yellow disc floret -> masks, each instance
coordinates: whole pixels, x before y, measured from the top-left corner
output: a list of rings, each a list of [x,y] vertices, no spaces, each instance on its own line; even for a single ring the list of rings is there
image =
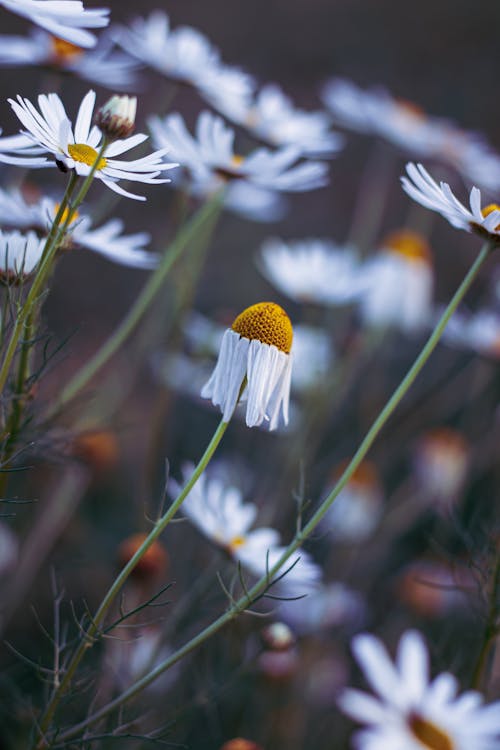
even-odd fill
[[[422,745],[430,750],[454,750],[454,744],[450,737],[446,734],[438,727],[420,716],[416,714],[412,714],[409,719],[408,724],[413,734]]]
[[[62,63],[73,59],[81,55],[84,50],[78,46],[58,37],[51,37],[52,53],[56,62]]]
[[[67,221],[69,213],[69,209],[70,208],[66,207],[63,212],[62,216],[59,223],[63,224]],[[69,223],[72,224],[79,216],[79,212],[75,210]],[[56,202],[54,209],[54,219],[58,212],[60,208],[60,204]]]
[[[500,205],[493,203],[488,205],[481,210],[481,212],[484,218],[486,218],[494,211],[500,211]],[[494,228],[494,231],[499,231],[500,229],[500,224]]]
[[[392,232],[385,237],[382,243],[382,247],[389,250],[402,255],[409,260],[417,261],[421,261],[429,263],[431,260],[431,253],[430,248],[425,238],[421,235],[415,232],[404,229]]]
[[[83,163],[91,167],[93,166],[98,156],[98,152],[92,147],[86,144],[68,144],[68,153],[75,162]],[[97,170],[101,170],[105,167],[107,162],[105,158],[101,157],[97,165]]]
[[[291,322],[285,311],[277,304],[270,302],[262,302],[249,307],[236,317],[231,327],[238,335],[251,340],[256,339],[263,343],[274,346],[287,354],[291,351],[293,336],[293,330]]]

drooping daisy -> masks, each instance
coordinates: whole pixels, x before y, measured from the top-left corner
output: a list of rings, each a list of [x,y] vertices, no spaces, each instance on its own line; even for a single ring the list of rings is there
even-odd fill
[[[268,420],[270,431],[277,427],[281,416],[284,423],[288,424],[288,415],[292,360],[291,351],[293,336],[292,325],[285,311],[275,303],[263,302],[251,306],[239,314],[224,334],[216,366],[209,380],[202,389],[202,397],[211,399],[215,406],[220,406],[224,421],[229,421],[239,400],[246,401],[246,424],[250,427],[257,426]]]
[[[341,135],[330,130],[329,117],[322,111],[307,111],[295,107],[291,99],[285,95],[277,84],[268,84],[259,91],[253,101],[237,100],[229,100],[227,106],[219,109],[234,122],[246,128],[260,140],[273,147],[292,145],[300,148],[302,155],[326,157],[331,156],[339,151],[344,143]]]
[[[156,267],[159,261],[159,256],[146,250],[151,238],[148,233],[142,232],[123,236],[123,222],[119,219],[112,219],[99,227],[93,228],[90,216],[78,214],[73,220],[64,239],[64,248],[75,246],[95,251],[112,261],[131,267],[149,269]],[[0,189],[0,224],[9,227],[34,230],[43,237],[50,229],[58,210],[58,204],[49,197],[35,203],[27,202],[20,191],[15,189],[8,191]]]
[[[13,36],[0,36],[0,66],[41,66],[72,74],[90,82],[95,83],[117,91],[124,90],[128,91],[137,89],[138,81],[136,73],[139,64],[123,52],[117,51],[109,32],[101,35],[95,48],[88,50],[36,28],[29,37]]]
[[[7,232],[0,231],[0,278],[8,281],[14,281],[21,277],[26,277],[32,274],[39,262],[42,256],[45,243],[45,239],[41,239],[32,231],[22,235],[19,231]]]
[[[109,22],[109,9],[105,8],[85,9],[83,3],[78,0],[20,0],[0,0],[0,5],[10,11],[27,19],[57,36],[81,47],[93,47],[96,43],[96,37],[85,29],[94,28],[99,28],[107,26]]]
[[[300,240],[285,241],[278,238],[270,238],[263,244],[258,260],[258,267],[270,282],[280,291],[296,301],[330,305],[347,304],[359,298],[364,286],[359,270],[359,262],[353,248],[339,246],[329,240],[312,238]]]
[[[182,116],[177,112],[162,119],[157,117],[150,120],[150,126],[156,145],[160,148],[166,147],[174,158],[188,171],[193,182],[195,192],[201,184],[205,192],[212,192],[234,182],[244,181],[263,189],[288,192],[299,192],[311,190],[323,186],[327,183],[327,167],[324,163],[311,161],[297,165],[301,150],[293,146],[283,147],[274,152],[267,149],[258,149],[246,156],[235,154],[233,148],[235,133],[221,118],[207,111],[203,111],[198,118],[195,138],[188,132]]]
[[[395,326],[405,332],[412,333],[421,330],[429,323],[432,312],[432,300],[434,276],[429,245],[421,235],[407,230],[399,230],[391,233],[382,241],[380,251],[362,266],[360,273],[364,282],[364,291],[360,298],[360,305],[363,318],[367,325],[377,327]]]
[[[341,491],[325,515],[322,521],[322,526],[332,538],[352,542],[363,541],[372,535],[380,520],[383,507],[383,491],[381,481],[376,467],[370,461],[362,461],[346,485]],[[332,479],[325,490],[327,494],[339,480],[347,465],[347,462],[342,462],[333,472]]]
[[[96,93],[90,90],[82,100],[76,120],[74,130],[58,94],[40,95],[38,99],[40,113],[30,101],[19,96],[17,101],[9,100],[14,111],[27,130],[22,134],[31,138],[34,145],[40,146],[55,157],[55,164],[65,171],[73,169],[81,176],[87,176],[97,158],[102,142],[102,134],[97,126],[91,126]],[[115,157],[142,143],[147,139],[147,135],[139,133],[123,140],[117,140],[107,146],[105,155],[99,161],[95,175],[99,179],[108,187],[121,195],[139,200],[145,200],[145,198],[129,192],[120,186],[118,181],[122,179],[151,184],[168,182],[168,179],[158,177],[161,173],[178,165],[161,161],[168,149],[161,149],[139,159],[128,161],[116,160]],[[27,166],[36,166],[27,161]]]
[[[409,630],[401,638],[394,666],[381,642],[369,633],[356,636],[352,643],[353,652],[376,697],[354,689],[344,689],[339,701],[340,708],[352,718],[368,727],[354,735],[353,746],[358,750],[495,750],[500,744],[500,702],[484,705],[482,695],[471,690],[459,696],[457,679],[449,673],[442,673],[430,682],[428,652],[421,633]]]
[[[471,189],[469,201],[470,210],[463,205],[455,196],[446,182],[437,183],[421,164],[408,163],[406,169],[408,176],[400,177],[404,191],[419,204],[441,214],[455,228],[477,233],[495,242],[500,242],[500,207],[493,203],[481,209],[481,192],[476,186]]]
[[[194,28],[185,26],[173,30],[170,26],[169,17],[163,11],[155,10],[146,18],[136,18],[129,27],[119,27],[113,32],[115,40],[130,54],[168,78],[174,81],[191,85],[214,106],[229,101],[245,102],[251,94],[254,85],[251,77],[237,69],[221,63],[219,52],[203,34]]]

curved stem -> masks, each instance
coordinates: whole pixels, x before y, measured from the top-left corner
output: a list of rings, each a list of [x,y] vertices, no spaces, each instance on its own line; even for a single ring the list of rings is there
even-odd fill
[[[221,198],[217,196],[198,212],[184,229],[180,231],[165,254],[159,266],[151,276],[128,313],[115,331],[94,355],[70,381],[62,391],[59,397],[52,405],[45,416],[46,421],[54,418],[67,403],[73,399],[89,382],[122,345],[138,324],[161,288],[171,268],[189,242],[191,242],[205,222],[220,208]]]
[[[47,733],[60,700],[70,685],[73,677],[84,655],[93,645],[99,637],[99,628],[116,596],[126,580],[146,552],[157,538],[161,534],[180,507],[211,459],[227,428],[228,422],[221,421],[202,457],[194,470],[192,475],[179,495],[166,512],[157,522],[148,536],[114,581],[101,603],[79,645],[75,651],[65,671],[64,676],[55,691],[39,723],[38,740],[36,747],[40,749],[50,747],[46,738]]]
[[[306,525],[296,535],[281,557],[269,571],[222,615],[155,668],[136,682],[119,696],[75,726],[58,735],[57,740],[63,742],[76,736],[85,728],[94,723],[125,703],[140,692],[166,670],[207,640],[243,611],[272,584],[273,579],[290,557],[313,532],[336,498],[347,483],[396,407],[405,395],[426,363],[437,344],[449,320],[467,292],[493,247],[487,242],[482,248],[475,261],[445,310],[435,328],[417,358],[372,425],[349,464],[334,488],[324,500]]]

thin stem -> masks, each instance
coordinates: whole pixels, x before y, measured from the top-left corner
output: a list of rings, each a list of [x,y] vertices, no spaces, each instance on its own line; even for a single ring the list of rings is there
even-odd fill
[[[489,603],[487,617],[483,632],[483,637],[481,646],[472,675],[471,686],[473,689],[480,690],[482,685],[488,655],[492,644],[498,633],[498,597],[500,585],[500,555],[497,551],[494,570],[491,582],[491,589],[489,593]]]
[[[165,671],[216,633],[245,609],[271,585],[273,579],[291,556],[313,532],[338,495],[347,483],[396,407],[405,395],[424,366],[435,348],[449,320],[467,292],[493,247],[486,243],[442,315],[433,332],[405,377],[388,401],[372,425],[340,479],[305,526],[297,534],[275,565],[251,588],[223,614],[174,653],[116,698],[78,724],[58,735],[57,742],[63,742],[76,736],[84,729],[118,708],[139,693]]]
[[[54,418],[66,404],[72,400],[88,383],[122,345],[137,326],[162,286],[173,265],[189,242],[191,242],[205,222],[221,207],[221,196],[217,196],[198,212],[184,229],[180,231],[165,254],[159,266],[151,276],[133,306],[115,331],[94,355],[70,381],[62,391],[59,397],[52,405],[45,416],[46,420]]]
[[[99,636],[99,626],[103,621],[112,603],[130,574],[153,543],[164,530],[181,506],[183,502],[209,463],[227,428],[228,422],[221,421],[202,457],[194,470],[192,475],[179,495],[166,512],[156,523],[146,539],[116,578],[106,594],[93,618],[89,627],[72,657],[58,686],[55,690],[39,724],[38,741],[35,748],[45,748],[50,747],[46,738],[46,734],[49,728],[58,705],[61,699],[70,685],[73,677],[84,655],[93,645]]]

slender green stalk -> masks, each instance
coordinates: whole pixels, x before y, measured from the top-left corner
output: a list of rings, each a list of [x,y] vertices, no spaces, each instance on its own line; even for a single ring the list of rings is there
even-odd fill
[[[83,657],[99,638],[99,627],[103,621],[111,605],[130,574],[153,543],[164,530],[181,506],[183,502],[209,463],[227,428],[228,422],[221,421],[202,457],[194,470],[192,475],[177,498],[162,517],[157,522],[145,540],[114,581],[103,599],[90,624],[68,664],[63,677],[56,688],[48,705],[39,723],[38,740],[35,746],[40,749],[50,747],[46,734],[51,724],[54,714],[61,699],[69,687],[73,677]]]
[[[254,600],[263,594],[292,555],[312,533],[364,458],[374,441],[396,407],[406,394],[434,350],[449,320],[467,292],[493,247],[490,243],[486,243],[442,315],[434,330],[415,361],[400,384],[375,420],[340,479],[305,526],[301,529],[276,563],[262,578],[239,599],[231,604],[228,610],[179,649],[111,702],[89,716],[83,721],[57,736],[57,742],[64,742],[76,736],[83,730],[118,708],[139,693],[165,671],[220,630],[229,622],[251,605]]]
[[[471,687],[476,690],[481,690],[486,666],[490,649],[495,639],[499,634],[499,625],[498,621],[499,609],[500,604],[498,600],[500,589],[500,553],[497,551],[489,595],[489,603],[486,622],[484,626],[482,642],[473,672],[471,683]]]
[[[151,276],[133,306],[115,331],[94,355],[70,381],[62,391],[58,399],[54,402],[44,417],[48,420],[54,418],[66,404],[72,400],[89,382],[123,344],[139,323],[162,286],[172,267],[189,242],[193,241],[200,229],[213,214],[220,209],[221,197],[217,196],[206,204],[178,234],[165,254],[159,266]]]

